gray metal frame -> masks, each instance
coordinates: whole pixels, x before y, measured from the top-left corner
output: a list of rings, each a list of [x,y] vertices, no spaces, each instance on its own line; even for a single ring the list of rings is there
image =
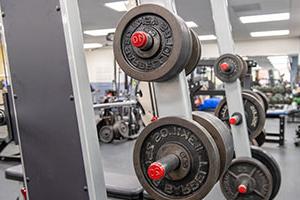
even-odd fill
[[[96,131],[96,127],[84,54],[82,34],[78,5],[77,1],[69,0],[29,0],[25,1],[15,0],[0,0],[3,22],[3,41],[7,54],[5,53],[6,64],[9,68],[10,80],[12,84],[15,101],[15,111],[17,122],[18,135],[20,143],[22,160],[24,168],[24,177],[29,199],[36,200],[70,199],[75,200],[106,200],[106,193],[100,151]]]
[[[244,109],[243,105],[241,84],[239,79],[232,83],[224,83],[227,102],[230,117],[235,113],[241,113],[244,122],[239,125],[235,125],[231,126],[232,133],[234,142],[234,146],[236,157],[251,157],[251,153],[246,121]],[[227,0],[210,0],[211,4],[215,29],[218,40],[219,51],[221,55],[223,54],[230,53],[234,54],[235,51],[234,46],[234,41],[232,35],[232,31],[231,24],[229,19],[228,10],[228,4]]]

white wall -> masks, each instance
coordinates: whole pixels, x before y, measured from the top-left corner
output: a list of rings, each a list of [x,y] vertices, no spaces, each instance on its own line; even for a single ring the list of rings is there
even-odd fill
[[[283,55],[300,54],[300,38],[289,38],[285,39],[261,40],[254,41],[250,41],[240,42],[236,43],[236,53],[237,53],[243,56],[255,56],[278,55]],[[92,82],[111,82],[113,78],[113,55],[112,46],[103,48],[91,51],[86,51],[86,56],[89,74],[90,80]],[[219,57],[218,48],[216,43],[212,43],[208,44],[202,44],[202,57]]]
[[[300,54],[300,38],[289,38],[285,39],[279,39],[263,40],[249,41],[239,42],[235,44],[236,53],[241,55],[244,56],[256,56],[277,55],[283,55]],[[217,57],[219,56],[218,47],[216,43],[212,43],[210,44],[204,44],[202,45],[203,49],[202,57]]]
[[[114,74],[113,73],[113,65],[114,61],[113,52],[111,47],[107,48],[103,48],[94,50],[88,50],[85,52],[87,63],[90,81],[91,82],[111,82],[113,79]]]

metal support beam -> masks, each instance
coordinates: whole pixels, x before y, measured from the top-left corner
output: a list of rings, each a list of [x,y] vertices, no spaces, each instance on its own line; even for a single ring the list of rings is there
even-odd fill
[[[61,199],[84,200],[106,200],[106,193],[101,160],[100,149],[98,142],[87,71],[83,49],[83,40],[77,1],[69,0],[0,0],[3,21],[2,40],[6,51],[5,58],[9,73],[12,77],[9,77],[14,97],[15,113],[17,124],[17,130],[20,143],[22,162],[24,169],[24,178],[29,200],[46,200]]]
[[[235,125],[231,126],[233,137],[234,143],[235,153],[237,157],[245,157],[243,156],[251,157],[251,153],[246,121],[241,91],[242,91],[241,86],[240,79],[232,83],[224,83],[225,87],[226,97],[229,110],[229,116],[233,115],[235,113],[241,113],[244,122],[239,125]],[[214,23],[215,27],[216,35],[218,39],[218,43],[219,49],[220,54],[224,54],[229,53],[233,54],[235,53],[233,37],[232,36],[232,30],[228,12],[228,4],[227,0],[210,0],[211,4]]]
[[[80,139],[83,156],[83,160],[85,168],[85,172],[87,183],[87,187],[89,195],[89,200],[106,200],[106,188],[104,178],[104,174],[97,134],[95,119],[90,90],[89,80],[86,61],[83,46],[83,40],[81,22],[78,1],[70,0],[60,0],[62,19],[66,43],[66,47],[73,90],[73,94],[74,98],[77,117],[77,121],[80,135]]]

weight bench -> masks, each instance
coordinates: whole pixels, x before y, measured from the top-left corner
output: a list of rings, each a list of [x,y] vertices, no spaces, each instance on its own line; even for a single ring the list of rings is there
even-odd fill
[[[288,113],[286,111],[280,110],[276,110],[274,111],[268,111],[266,115],[266,118],[269,119],[279,119],[279,133],[266,133],[266,141],[264,142],[273,143],[277,143],[281,146],[283,146],[285,141],[285,117]],[[275,137],[276,139],[273,138]]]
[[[106,172],[105,174],[104,172],[107,194],[109,197],[122,199],[131,200],[138,200],[143,199],[143,188],[140,184],[138,180],[135,176],[126,175]],[[9,168],[5,170],[5,175],[6,179],[7,179],[20,182],[20,188],[23,188],[23,171],[21,163],[20,165],[14,166]]]

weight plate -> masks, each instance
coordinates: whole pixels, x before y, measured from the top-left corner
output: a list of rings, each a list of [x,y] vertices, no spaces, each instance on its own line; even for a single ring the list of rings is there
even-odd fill
[[[166,81],[178,74],[184,69],[185,64],[189,61],[192,50],[192,41],[190,32],[184,21],[179,17],[175,15],[165,8],[154,4],[145,4],[136,7],[127,12],[123,17],[119,23],[116,30],[114,40],[114,54],[118,63],[124,72],[135,79],[142,81]]]
[[[219,119],[215,116],[209,113],[197,111],[193,113],[193,119],[206,129],[213,138],[218,148],[220,155],[220,176],[222,175],[224,171],[228,168],[232,160],[234,151],[233,141],[232,136],[228,127]]]
[[[111,143],[113,141],[114,137],[114,135],[113,130],[111,126],[103,126],[99,131],[99,138],[101,142],[107,143]]]
[[[127,124],[124,120],[120,120],[116,122],[115,122],[113,126],[113,130],[115,135],[120,135],[125,138],[129,138],[129,128]]]
[[[266,134],[264,130],[255,138],[256,143],[257,141],[257,146],[261,146],[265,143],[266,139]]]
[[[190,58],[188,62],[185,67],[186,75],[188,75],[192,73],[197,66],[201,57],[201,44],[197,34],[194,30],[190,29],[192,41],[192,53]]]
[[[246,75],[248,71],[248,65],[246,61],[239,55],[237,55],[242,62],[243,63],[242,68],[242,72],[240,76],[240,79],[243,79]]]
[[[226,199],[231,200],[269,200],[272,192],[272,177],[267,167],[259,161],[255,159],[251,158],[238,158],[233,161],[229,168],[224,174],[221,179],[220,182],[221,189]]]
[[[0,109],[0,126],[3,126],[7,124],[7,121],[5,111],[2,109]]]
[[[278,193],[281,185],[281,173],[280,168],[278,164],[272,155],[262,149],[258,147],[253,146],[251,147],[252,157],[258,160],[266,166],[270,172],[272,177],[273,182],[273,186],[272,193],[270,199],[274,199]]]
[[[263,106],[264,110],[265,110],[263,99],[259,96],[261,95],[259,95],[253,91],[249,90],[243,90],[243,93],[247,93],[247,94],[251,95],[257,99],[259,103]]]
[[[178,117],[165,117],[157,120],[148,125],[141,133],[136,142],[134,149],[134,165],[137,176],[140,182],[145,189],[154,199],[167,200],[175,199],[180,200],[198,200],[204,198],[210,191],[218,180],[220,168],[220,159],[218,149],[213,139],[207,131],[195,121],[185,119]],[[152,180],[148,175],[149,166],[169,153],[176,154],[180,161],[180,166],[173,171],[171,177],[169,172],[163,179],[157,181]]]
[[[240,78],[241,74],[243,70],[243,66],[244,64],[242,60],[236,55],[230,54],[225,54],[221,56],[220,56],[215,63],[214,68],[215,75],[222,81],[225,82],[233,82]]]
[[[267,111],[269,107],[269,100],[267,96],[262,92],[258,90],[254,90],[255,93],[260,96],[263,101],[264,107],[265,107],[265,111]]]
[[[242,96],[244,105],[245,115],[246,118],[249,135],[249,136],[251,140],[255,138],[260,134],[264,127],[266,118],[264,109],[260,102],[254,97],[251,95],[243,92]],[[215,111],[215,115],[229,126],[229,119],[228,108],[226,100],[226,98],[224,98],[219,104]]]

